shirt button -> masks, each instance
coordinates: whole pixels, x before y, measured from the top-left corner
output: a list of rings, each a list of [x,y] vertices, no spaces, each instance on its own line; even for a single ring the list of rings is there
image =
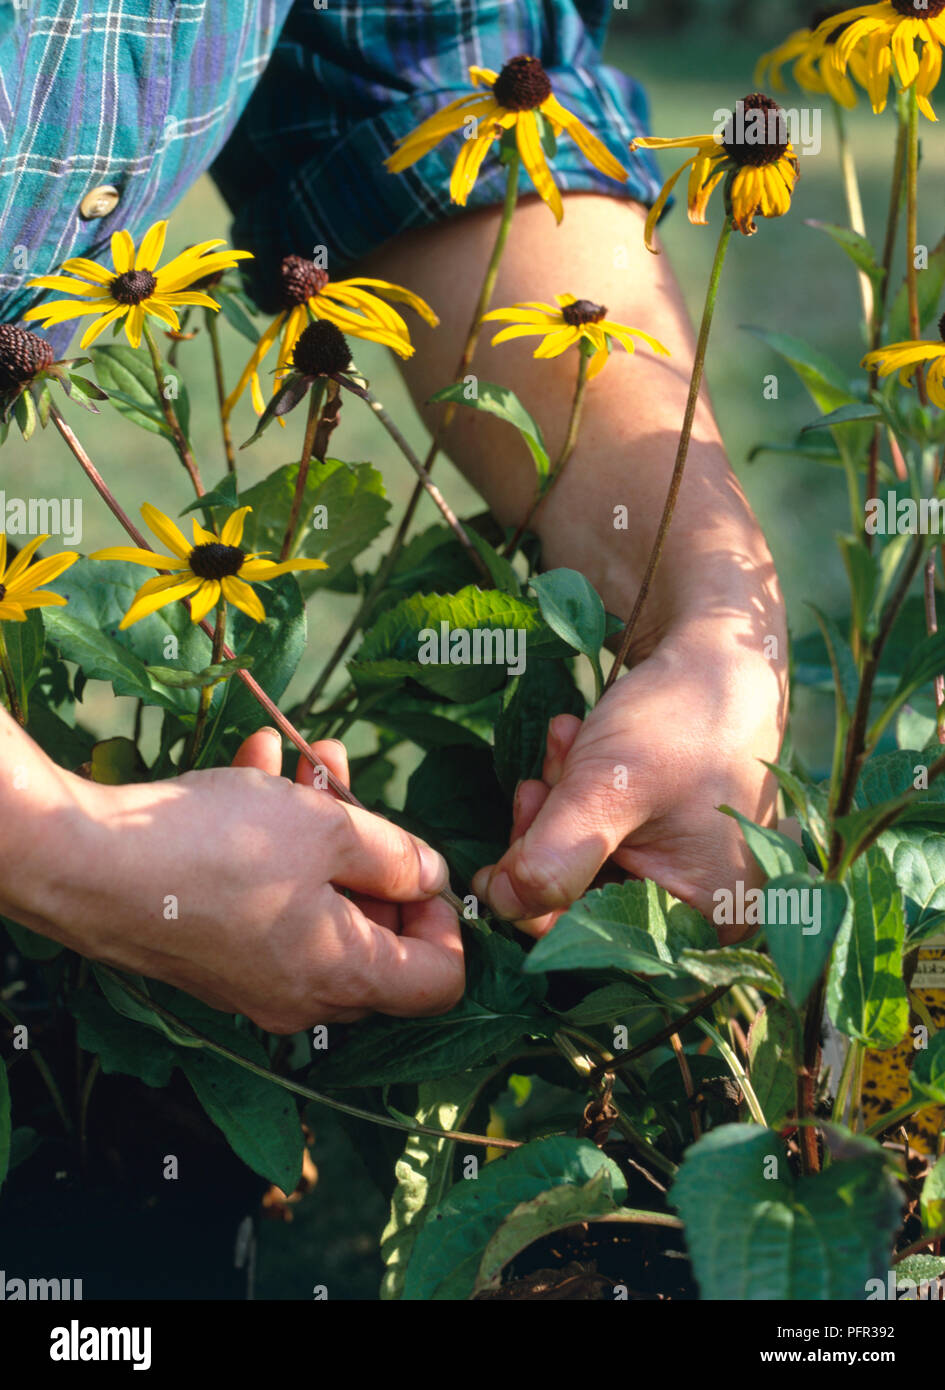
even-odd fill
[[[115,209],[119,200],[119,191],[112,185],[100,185],[89,191],[82,200],[80,206],[80,213],[83,219],[90,220],[106,216]]]

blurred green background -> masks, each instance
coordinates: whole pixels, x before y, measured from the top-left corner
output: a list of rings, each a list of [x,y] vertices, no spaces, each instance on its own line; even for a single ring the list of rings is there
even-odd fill
[[[836,613],[845,611],[846,588],[833,537],[849,524],[841,473],[783,455],[767,455],[748,465],[747,454],[759,440],[788,441],[818,413],[787,367],[742,328],[753,323],[803,338],[835,357],[854,375],[863,350],[856,282],[850,262],[823,234],[804,225],[807,218],[846,224],[832,116],[826,108],[820,156],[804,158],[792,214],[779,221],[761,222],[757,237],[735,239],[722,291],[708,367],[708,381],[730,457],[767,534],[785,590],[793,631],[800,635],[812,626],[803,604],[809,599]],[[776,0],[630,0],[626,10],[615,10],[607,57],[640,79],[650,92],[653,132],[668,136],[710,131],[713,112],[751,91],[756,58],[811,15],[807,7]],[[271,1297],[309,1297],[314,1268],[336,1297],[371,1297],[378,1281],[370,1239],[383,1221],[383,1205],[330,1116],[313,1116],[322,1181],[298,1209],[292,1226],[267,1226],[263,1233],[258,1294]],[[73,411],[81,436],[126,509],[133,514],[146,497],[173,514],[190,500],[186,478],[163,441],[131,429],[109,412],[97,418]],[[85,551],[118,540],[115,525],[52,430],[28,452],[14,434],[3,451],[3,484],[10,493],[82,494],[86,500]],[[864,99],[847,120],[861,180],[868,229],[875,243],[882,239],[895,128],[893,111],[874,117]],[[668,251],[694,317],[700,312],[722,206],[713,202],[710,229],[691,228],[679,205],[663,226]],[[332,450],[351,461],[370,459],[384,469],[396,517],[412,482],[369,413],[348,409]],[[227,235],[228,215],[212,184],[204,177],[184,199],[172,226],[171,253],[203,237]],[[322,593],[309,605],[310,653],[288,695],[301,694],[347,622],[354,600]],[[383,348],[358,346],[357,363],[418,448],[425,439],[396,369]],[[932,246],[942,235],[945,152],[940,128],[923,121],[923,206],[919,239]],[[815,771],[825,768],[830,701],[802,693],[795,708],[794,742]],[[273,429],[238,461],[245,485],[292,458],[298,431]],[[221,454],[213,410],[196,411],[195,447],[208,483],[218,480]],[[193,398],[213,398],[213,385],[204,333],[180,354]],[[131,731],[131,701],[117,723],[110,693],[93,685],[86,694],[86,718],[107,734]],[[449,465],[441,465],[440,484],[459,512],[479,509],[474,493]],[[223,328],[227,378],[232,382],[248,351],[245,341]],[[772,371],[780,377],[780,400],[764,401],[763,378]],[[248,404],[234,426],[238,442],[252,431]],[[663,166],[670,173],[687,153],[670,151]],[[788,105],[818,105],[790,89]],[[366,732],[354,729],[349,742],[359,752]],[[419,524],[434,520],[433,508],[423,502]],[[903,265],[900,236],[896,284]]]

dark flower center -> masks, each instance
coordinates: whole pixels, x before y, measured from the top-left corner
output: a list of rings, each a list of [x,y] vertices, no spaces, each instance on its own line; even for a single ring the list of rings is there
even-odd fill
[[[606,308],[586,299],[579,299],[573,303],[563,307],[561,312],[564,320],[569,326],[580,327],[586,324],[599,322],[605,317],[607,312]]]
[[[113,279],[110,286],[112,297],[121,304],[132,306],[137,305],[154,293],[157,283],[153,274],[147,270],[132,270],[122,273]]]
[[[52,345],[45,339],[23,328],[10,324],[0,324],[0,390],[9,389],[27,381],[50,365],[54,358]]]
[[[296,370],[307,376],[331,376],[347,370],[351,365],[351,356],[346,339],[338,327],[326,320],[316,320],[308,325],[301,334],[295,346],[292,364]]]
[[[945,8],[945,0],[891,0],[893,7],[897,12],[905,17],[916,19],[925,19],[937,17]]]
[[[945,313],[939,321],[938,328],[943,342],[945,342]]]
[[[722,145],[728,155],[738,164],[760,167],[774,163],[785,154],[789,144],[786,114],[775,101],[761,93],[753,93],[736,103],[736,110],[727,123],[723,132]]]
[[[0,582],[0,602],[2,602],[5,597],[6,593],[6,587]]]
[[[189,567],[194,575],[205,580],[218,580],[238,574],[246,558],[246,553],[242,549],[217,542],[200,544],[192,550],[189,557]]]
[[[501,70],[492,89],[494,97],[500,106],[510,111],[522,111],[536,109],[552,94],[551,82],[540,61],[530,56],[518,56],[506,64]]]
[[[831,6],[817,9],[811,17],[809,27],[812,32],[816,30],[829,19],[843,12],[849,6]],[[850,20],[835,27],[827,36],[827,44],[835,44],[840,35],[848,27]]]
[[[289,255],[284,258],[281,265],[281,283],[283,303],[286,308],[294,307],[305,302],[323,289],[329,280],[328,273],[319,267],[312,261],[296,255]]]

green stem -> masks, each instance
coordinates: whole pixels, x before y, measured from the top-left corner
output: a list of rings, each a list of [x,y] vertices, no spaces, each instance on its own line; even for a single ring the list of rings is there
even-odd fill
[[[321,408],[325,395],[326,382],[324,378],[314,384],[309,394],[309,405],[301,456],[291,507],[279,555],[279,561],[284,562],[290,557],[296,538],[312,452],[321,415]]]
[[[158,397],[167,425],[180,458],[190,478],[198,497],[202,496],[205,491],[198,467],[190,449],[171,400],[165,396],[164,367],[159,348],[149,324],[145,318],[143,333],[150,353]]]
[[[0,621],[0,669],[2,673],[10,710],[13,717],[22,727],[26,727],[28,717],[27,712],[25,691],[21,702],[15,677],[6,644],[3,623]]]
[[[73,1128],[59,1089],[45,1059],[38,1047],[31,1043],[27,1050],[48,1091],[58,1115],[67,1134],[71,1134]],[[0,1015],[14,1028],[22,1026],[19,1019],[4,1003],[0,1002]]]
[[[579,361],[577,378],[566,437],[561,451],[543,487],[539,487],[528,510],[504,552],[506,558],[512,560],[523,536],[539,507],[554,487],[574,451],[578,437],[586,390],[589,359],[582,342],[579,346]]]
[[[229,422],[223,410],[226,399],[222,359],[219,340],[216,311],[205,308],[204,313],[206,326],[211,347],[215,382],[221,426],[224,450],[228,473],[236,474],[235,454]]]
[[[727,217],[722,228],[710,277],[693,367],[685,415],[669,489],[658,531],[634,607],[623,634],[619,650],[604,687],[605,691],[611,687],[623,667],[630,649],[633,635],[659,562],[678,498],[688,453],[696,409],[703,378],[708,344],[726,254],[733,226],[731,218]]]
[[[918,118],[919,114],[916,90],[914,84],[908,89],[908,128],[906,198],[907,220],[907,286],[909,306],[910,340],[918,340],[921,331],[916,260],[916,250],[918,242]],[[923,367],[919,364],[916,370],[915,382],[920,403],[924,406],[928,404]]]
[[[215,687],[211,685],[201,686],[198,710],[192,737],[183,770],[192,769],[195,765],[202,741]],[[210,665],[216,666],[222,659],[226,627],[226,601],[221,598],[217,604]]]
[[[418,481],[411,496],[389,551],[367,591],[350,624],[306,698],[301,708],[300,719],[304,719],[317,701],[386,584],[397,563],[417,508],[425,490],[423,482]],[[518,197],[520,158],[515,152],[507,165],[506,187],[502,215],[468,333],[453,380],[461,380],[472,362],[480,334],[483,316],[490,306]],[[455,404],[449,404],[434,433],[423,466],[429,472],[439,451],[441,437],[452,421],[456,408]]]
[[[835,99],[832,103],[837,134],[841,173],[850,226],[852,230],[861,236],[866,237],[866,227],[856,167],[847,132],[844,110]],[[857,273],[866,330],[869,334],[874,314],[874,295],[872,282],[866,273],[861,270]]]
[[[849,1042],[838,1082],[837,1091],[832,1112],[832,1123],[837,1124],[843,1123],[851,1086],[856,1067],[856,1056],[861,1044],[852,1038]]]

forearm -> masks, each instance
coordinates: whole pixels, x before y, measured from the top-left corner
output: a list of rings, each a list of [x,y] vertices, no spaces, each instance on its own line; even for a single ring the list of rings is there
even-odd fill
[[[637,593],[664,506],[684,411],[695,339],[667,257],[654,257],[643,248],[643,211],[638,205],[590,195],[570,195],[563,224],[555,230],[543,205],[529,198],[517,209],[493,301],[494,308],[568,292],[607,306],[608,317],[652,334],[670,348],[670,358],[655,358],[643,344],[632,357],[617,346],[604,372],[588,387],[579,443],[562,477],[537,512],[533,526],[541,540],[544,567],[570,566],[592,580],[610,610],[627,617]],[[770,555],[756,521],[728,465],[712,412],[703,398],[698,408],[682,491],[633,654],[636,659],[650,651],[669,630],[699,629],[708,619],[716,640],[749,641],[760,651],[765,636],[783,637],[783,611]],[[499,210],[487,210],[399,238],[372,260],[371,272],[411,287],[430,301],[441,317],[440,329],[417,331],[417,355],[404,365],[405,375],[420,407],[444,383],[460,355],[498,222]],[[482,413],[460,409],[444,442],[448,452],[506,526],[517,524],[526,513],[534,493],[535,475],[528,450],[508,426]],[[553,459],[565,436],[577,369],[576,351],[551,360],[534,360],[535,338],[491,346],[492,325],[486,325],[473,366],[477,377],[511,387],[541,425]],[[425,416],[432,429],[443,407],[426,408]],[[621,506],[628,508],[626,530],[615,524]]]

